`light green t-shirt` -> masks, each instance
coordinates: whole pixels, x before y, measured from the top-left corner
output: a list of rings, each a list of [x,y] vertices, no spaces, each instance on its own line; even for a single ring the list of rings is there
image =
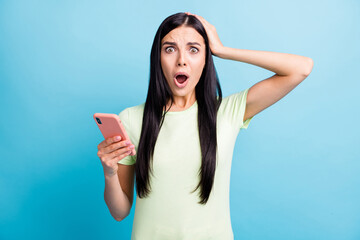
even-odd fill
[[[198,172],[201,166],[201,152],[197,121],[198,108],[197,101],[186,110],[178,112],[167,112],[155,145],[153,163],[154,177],[150,174],[151,191],[148,197],[140,199],[137,195],[131,240],[206,240],[234,240],[231,224],[229,202],[230,173],[234,146],[240,129],[247,128],[252,118],[243,121],[245,111],[248,88],[242,91],[223,98],[217,116],[217,139],[218,145],[216,169],[213,188],[206,206],[198,204],[200,189],[191,194],[199,182]],[[141,131],[144,108],[144,104],[124,109],[119,116],[131,140],[137,151]],[[120,164],[130,165],[136,163],[136,155],[126,157],[119,161]]]

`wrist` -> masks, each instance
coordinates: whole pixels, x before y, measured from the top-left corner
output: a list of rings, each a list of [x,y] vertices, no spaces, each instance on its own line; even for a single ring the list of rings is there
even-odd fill
[[[227,47],[223,46],[220,47],[214,50],[213,55],[214,55],[220,58],[225,58],[226,54],[226,52],[228,49]]]
[[[110,180],[117,179],[118,178],[116,173],[110,174],[108,173],[104,173],[105,179],[106,180]]]

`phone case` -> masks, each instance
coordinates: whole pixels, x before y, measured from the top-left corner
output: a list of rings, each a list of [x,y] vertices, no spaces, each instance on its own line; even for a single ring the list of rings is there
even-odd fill
[[[101,132],[105,139],[116,136],[120,135],[122,137],[121,141],[125,140],[125,139],[130,141],[130,139],[127,134],[125,129],[118,115],[114,114],[102,113],[95,113],[93,116],[94,119]],[[135,154],[135,150],[133,149],[130,155],[134,155]]]

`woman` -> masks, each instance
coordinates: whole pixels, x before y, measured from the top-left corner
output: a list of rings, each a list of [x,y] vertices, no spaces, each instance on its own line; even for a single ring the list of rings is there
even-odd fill
[[[133,201],[134,175],[136,173],[136,187],[137,197],[132,235],[132,239],[222,239],[233,239],[229,207],[229,185],[232,156],[235,142],[240,129],[246,129],[255,115],[281,99],[309,75],[314,65],[311,58],[289,54],[229,48],[222,45],[214,26],[200,16],[188,13],[177,13],[165,19],[160,26],[155,36],[151,53],[150,81],[146,102],[140,105],[128,108],[122,111],[119,116],[129,135],[131,143],[115,138],[106,139],[98,145],[98,155],[104,168],[105,182],[104,198],[112,216],[120,222],[130,213]],[[225,59],[229,59],[253,64],[275,72],[273,76],[257,83],[250,88],[223,98],[212,55]],[[129,155],[133,147],[138,151],[134,156]]]

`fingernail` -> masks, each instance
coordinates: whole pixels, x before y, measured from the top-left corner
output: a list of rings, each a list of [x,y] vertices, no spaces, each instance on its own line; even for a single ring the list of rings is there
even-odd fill
[[[115,139],[116,140],[120,140],[122,138],[120,136],[116,136]]]

